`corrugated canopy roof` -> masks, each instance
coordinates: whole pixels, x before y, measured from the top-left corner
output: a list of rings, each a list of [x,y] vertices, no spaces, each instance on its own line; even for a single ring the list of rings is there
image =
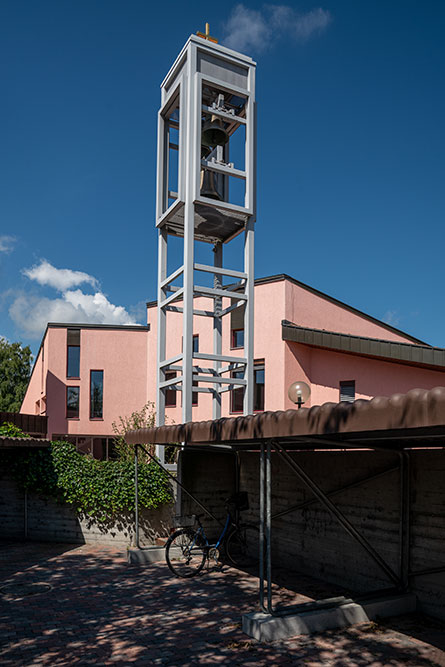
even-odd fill
[[[51,444],[51,440],[42,438],[9,437],[0,436],[0,449],[17,449],[36,448],[49,447]]]
[[[300,446],[309,443],[322,447],[329,443],[355,443],[375,440],[384,437],[393,439],[415,437],[442,439],[445,444],[445,387],[438,387],[430,390],[414,389],[405,394],[396,394],[389,397],[377,397],[370,400],[358,400],[353,403],[326,403],[320,406],[292,410],[260,413],[255,415],[141,429],[128,432],[125,440],[130,444],[170,444],[183,442],[196,445],[225,444],[242,447],[272,439]]]

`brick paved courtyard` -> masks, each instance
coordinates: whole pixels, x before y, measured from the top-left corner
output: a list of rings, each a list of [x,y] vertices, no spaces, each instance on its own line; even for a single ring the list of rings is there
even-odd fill
[[[29,543],[23,544],[2,542],[0,546],[0,657],[1,665],[147,665],[286,665],[327,666],[370,665],[374,667],[391,665],[416,666],[445,665],[445,624],[414,616],[386,620],[384,625],[365,623],[343,631],[331,631],[309,637],[302,636],[270,644],[260,644],[246,637],[240,630],[240,613],[256,608],[257,584],[254,578],[231,569],[221,572],[213,570],[191,580],[174,579],[163,562],[146,567],[128,565],[122,550],[85,546],[56,545]],[[275,594],[287,601],[301,601],[323,592],[323,585],[301,576],[293,582],[300,594],[276,586]],[[44,585],[42,591],[34,595],[24,595],[31,583]]]

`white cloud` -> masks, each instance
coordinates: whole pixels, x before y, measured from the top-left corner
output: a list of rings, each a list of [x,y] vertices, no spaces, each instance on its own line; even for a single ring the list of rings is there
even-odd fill
[[[84,323],[125,325],[126,324],[135,324],[134,320],[123,307],[114,305],[100,292],[91,295],[83,293],[81,290],[65,291],[61,298],[52,299],[44,297],[23,295],[16,298],[10,307],[9,314],[17,326],[31,338],[40,338],[48,322]]]
[[[49,286],[61,292],[61,296],[53,299],[35,294],[22,294],[16,295],[9,309],[9,314],[16,325],[27,335],[32,338],[40,338],[48,322],[57,322],[124,325],[137,323],[124,307],[113,305],[97,287],[98,283],[96,278],[84,272],[67,269],[58,269],[43,259],[39,265],[23,271],[24,275],[43,286]],[[97,290],[93,294],[88,294],[79,289],[69,289],[82,284],[88,284]]]
[[[98,281],[93,277],[86,273],[69,269],[58,269],[51,265],[48,261],[43,259],[40,264],[29,269],[25,269],[23,272],[27,277],[43,286],[50,286],[62,292],[73,287],[86,283],[96,288],[98,287]]]
[[[6,235],[1,235],[0,238],[0,252],[7,253],[5,254],[12,252],[14,243],[15,243],[16,239],[15,237]]]
[[[222,41],[225,46],[237,50],[247,52],[251,51],[256,52],[262,51],[284,38],[288,38],[293,41],[301,43],[324,31],[332,20],[330,12],[321,8],[317,8],[310,11],[301,13],[289,6],[283,5],[270,5],[266,4],[259,10],[251,9],[239,3],[233,10],[225,26],[225,36]]]
[[[383,321],[388,324],[396,327],[400,322],[400,317],[397,311],[395,310],[388,310],[385,314],[383,318]]]

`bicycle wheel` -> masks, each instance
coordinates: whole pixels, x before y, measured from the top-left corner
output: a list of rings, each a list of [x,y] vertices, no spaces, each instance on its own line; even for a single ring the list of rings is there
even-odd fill
[[[199,534],[188,528],[180,528],[171,535],[166,544],[166,561],[168,566],[172,573],[179,577],[186,578],[194,576],[200,572],[204,565],[206,557],[206,549]]]
[[[228,558],[236,567],[250,569],[258,566],[259,558],[259,530],[257,526],[245,524],[242,524],[233,531],[227,539],[226,546],[226,553]]]

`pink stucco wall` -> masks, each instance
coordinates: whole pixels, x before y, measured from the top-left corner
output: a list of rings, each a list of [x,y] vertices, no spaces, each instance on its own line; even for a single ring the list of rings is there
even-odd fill
[[[356,398],[370,399],[375,396],[389,396],[395,393],[404,393],[414,388],[431,388],[445,385],[445,372],[427,369],[396,363],[314,348],[296,343],[286,342],[286,387],[294,380],[305,380],[311,385],[311,397],[305,407],[322,404],[326,402],[338,402],[340,398],[340,381],[355,380]],[[287,409],[295,407],[287,397],[283,408]]]
[[[144,328],[140,331],[117,329],[81,329],[80,358],[80,376],[79,380],[66,378],[67,369],[67,328],[49,327],[44,343],[44,361],[42,365],[42,353],[39,354],[21,411],[33,413],[36,401],[45,396],[48,409],[48,432],[50,436],[54,434],[85,435],[112,435],[112,422],[141,408],[147,401],[147,332]],[[89,403],[90,393],[90,370],[104,370],[103,419],[90,419]],[[79,419],[66,419],[66,386],[80,386],[80,404]]]
[[[320,329],[361,336],[377,338],[394,341],[412,342],[409,336],[393,331],[383,323],[377,323],[345,306],[341,306],[286,279],[285,283],[286,297],[286,315],[281,319],[286,319],[299,326]]]
[[[310,405],[339,400],[339,381],[356,380],[356,398],[405,392],[414,387],[429,388],[445,384],[445,373],[406,365],[323,350],[282,340],[281,320],[288,320],[297,325],[389,340],[411,342],[410,338],[366,317],[288,280],[279,278],[270,282],[261,282],[255,286],[255,359],[265,363],[265,410],[279,410],[294,407],[287,398],[287,388],[295,380],[305,380],[312,386]],[[50,326],[38,357],[21,412],[44,414],[45,406],[42,399],[46,398],[49,418],[49,434],[92,435],[104,436],[112,435],[112,421],[139,409],[148,401],[156,402],[157,309],[153,305],[147,309],[147,319],[150,329],[133,330],[102,328],[81,330],[80,380],[66,380],[66,327]],[[89,392],[90,370],[104,370],[104,419],[89,420]],[[167,359],[182,351],[182,314],[169,312],[167,329]],[[199,351],[213,353],[212,319],[206,317],[194,316],[194,332],[199,335]],[[78,420],[66,419],[66,385],[80,386],[80,416]],[[193,407],[193,421],[212,418],[210,395],[198,394],[198,406]],[[244,349],[231,350],[230,319],[230,314],[223,319],[223,354],[243,357]],[[182,422],[181,396],[178,391],[176,407],[166,407],[167,423]],[[222,415],[230,415],[230,395],[227,391],[222,398]],[[210,309],[209,299],[195,299],[195,308]],[[222,307],[230,306],[227,298]],[[212,365],[203,361],[200,366]]]
[[[285,308],[285,282],[275,282],[255,287],[255,360],[266,360],[265,402],[269,409],[278,409],[282,406],[284,398],[284,388],[282,382],[285,353],[284,345],[281,339],[281,322]],[[167,316],[167,359],[181,352],[182,338],[182,315],[169,312]],[[213,353],[213,335],[212,322],[210,318],[194,316],[194,334],[199,334],[199,351]],[[156,346],[157,336],[156,305],[148,308],[147,315],[150,326],[148,350],[149,368],[156,368]],[[244,349],[231,349],[230,314],[223,319],[222,341],[222,354],[243,357]],[[211,418],[211,395],[199,394],[198,405],[193,407],[193,420],[201,420]],[[176,407],[166,407],[166,415],[169,422],[180,423],[182,419],[181,412],[181,398],[178,394]],[[156,392],[156,373],[150,373],[148,379],[148,397],[155,402]],[[222,395],[222,415],[230,415],[230,402],[229,391]],[[195,300],[195,309],[210,309],[210,304],[208,300],[201,298]],[[231,301],[225,300],[223,307],[229,306]],[[210,366],[211,364],[200,361],[201,366]]]
[[[281,321],[285,319],[302,326],[394,341],[412,342],[409,336],[392,330],[383,323],[376,322],[365,315],[345,307],[288,280],[259,283],[255,287],[255,360],[265,360],[265,410],[287,409],[295,406],[287,398],[287,390],[290,384],[297,380],[305,380],[313,387],[309,406],[339,400],[339,381],[344,380],[355,380],[357,396],[367,398],[377,395],[386,395],[397,392],[403,392],[415,387],[431,387],[445,384],[445,374],[439,371],[432,371],[411,366],[362,358],[358,356],[313,349],[307,346],[285,343],[281,336]],[[167,358],[181,352],[182,330],[182,318],[180,314],[168,313],[167,333]],[[194,333],[199,335],[199,350],[211,352],[213,343],[211,321],[207,318],[194,316]],[[148,307],[149,337],[149,368],[156,368],[156,306]],[[211,419],[210,396],[200,394],[197,407],[193,407],[193,420]],[[230,350],[230,316],[223,319],[223,354],[242,355],[243,350]],[[176,407],[165,408],[168,422],[181,423],[181,398],[178,394]],[[150,373],[148,380],[148,397],[155,402],[156,395],[156,373]],[[230,415],[229,396],[227,392],[223,395],[222,416]],[[209,302],[198,298],[194,307],[201,309],[209,308]]]

